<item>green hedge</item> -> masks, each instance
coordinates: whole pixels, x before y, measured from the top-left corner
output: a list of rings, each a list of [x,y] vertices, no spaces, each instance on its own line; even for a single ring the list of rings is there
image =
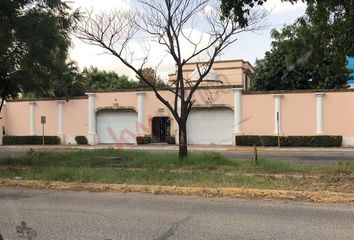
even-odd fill
[[[147,135],[143,136],[137,136],[136,139],[138,145],[144,144],[148,144],[152,142],[152,137]]]
[[[6,145],[41,145],[42,143],[42,136],[4,136],[3,139],[3,144]],[[61,140],[60,139],[58,136],[44,136],[44,141],[45,145],[56,145],[60,144]]]
[[[88,144],[88,140],[86,136],[76,136],[75,139],[76,143],[80,145],[86,145]]]
[[[320,136],[280,136],[280,146],[297,147],[342,147],[342,136],[337,136],[324,135]],[[246,135],[241,136],[236,136],[236,145],[241,146],[254,146],[252,145],[261,146],[278,146],[278,136],[266,136]]]

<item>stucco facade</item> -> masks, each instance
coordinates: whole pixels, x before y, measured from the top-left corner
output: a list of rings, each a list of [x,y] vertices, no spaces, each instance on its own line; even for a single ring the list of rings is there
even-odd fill
[[[268,93],[245,93],[237,88],[229,87],[211,87],[199,90],[195,95],[195,110],[202,109],[206,112],[210,111],[210,116],[202,118],[192,118],[199,121],[212,123],[218,121],[213,115],[217,109],[232,111],[232,128],[226,136],[231,142],[235,134],[256,135],[277,135],[276,109],[280,115],[280,135],[343,135],[345,146],[354,146],[354,91],[349,90],[343,91],[318,93],[314,92]],[[41,129],[40,116],[46,116],[45,135],[59,135],[65,144],[75,144],[74,137],[80,135],[88,136],[90,144],[98,144],[99,135],[97,117],[102,112],[109,111],[115,113],[131,111],[136,113],[134,126],[124,133],[120,132],[113,132],[112,143],[119,142],[124,134],[132,135],[152,135],[152,121],[157,117],[170,119],[170,135],[177,135],[177,125],[168,109],[157,99],[152,91],[119,91],[117,92],[101,92],[91,93],[82,98],[67,101],[52,99],[11,101],[7,102],[1,114],[0,123],[7,135],[42,135]],[[160,92],[169,102],[173,102],[173,95],[167,91]],[[207,134],[208,130],[206,131],[200,135]],[[220,130],[225,126],[219,126]]]

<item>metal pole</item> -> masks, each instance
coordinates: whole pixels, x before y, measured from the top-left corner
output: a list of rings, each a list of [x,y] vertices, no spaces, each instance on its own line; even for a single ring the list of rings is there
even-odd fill
[[[278,148],[280,148],[280,131],[279,120],[280,120],[279,117],[280,119],[279,112],[277,112],[277,127],[278,141]]]
[[[42,145],[44,151],[44,125],[42,122]]]

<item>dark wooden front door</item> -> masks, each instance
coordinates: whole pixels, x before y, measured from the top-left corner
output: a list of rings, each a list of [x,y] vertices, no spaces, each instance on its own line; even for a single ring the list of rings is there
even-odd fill
[[[169,136],[170,136],[170,119],[167,117],[154,117],[152,120],[152,136],[153,142],[166,142],[166,137]]]

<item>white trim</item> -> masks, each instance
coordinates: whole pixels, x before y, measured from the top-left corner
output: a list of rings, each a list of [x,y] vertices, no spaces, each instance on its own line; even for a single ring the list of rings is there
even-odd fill
[[[235,88],[233,89],[234,93],[234,134],[238,135],[242,135],[242,88]]]
[[[145,123],[144,114],[145,116],[144,109],[144,98],[145,92],[136,92],[137,96],[137,100],[138,112],[137,110],[138,115],[137,130],[137,134],[138,136],[142,136],[145,135]]]
[[[323,109],[323,99],[325,95],[325,93],[315,93],[316,97],[316,132],[319,136],[320,135],[324,133],[324,126]]]
[[[58,135],[61,139],[61,143],[64,144],[65,144],[64,126],[64,105],[65,101],[63,100],[59,100],[57,101],[58,105]]]
[[[32,101],[30,102],[29,103],[29,114],[30,116],[29,121],[30,119],[29,124],[29,135],[33,136],[36,135],[36,129],[35,116],[36,102]]]
[[[96,123],[95,104],[95,93],[86,93],[87,96],[88,94],[88,133],[87,137],[88,139],[88,143],[91,145],[96,145],[97,143]]]
[[[281,115],[281,100],[283,96],[283,94],[273,94],[275,102],[274,100],[275,107],[274,105],[274,125],[275,123],[274,132],[276,134],[281,134]],[[277,113],[279,113],[279,122],[277,121],[278,115]]]
[[[343,137],[342,146],[347,147],[354,147],[354,137]]]

